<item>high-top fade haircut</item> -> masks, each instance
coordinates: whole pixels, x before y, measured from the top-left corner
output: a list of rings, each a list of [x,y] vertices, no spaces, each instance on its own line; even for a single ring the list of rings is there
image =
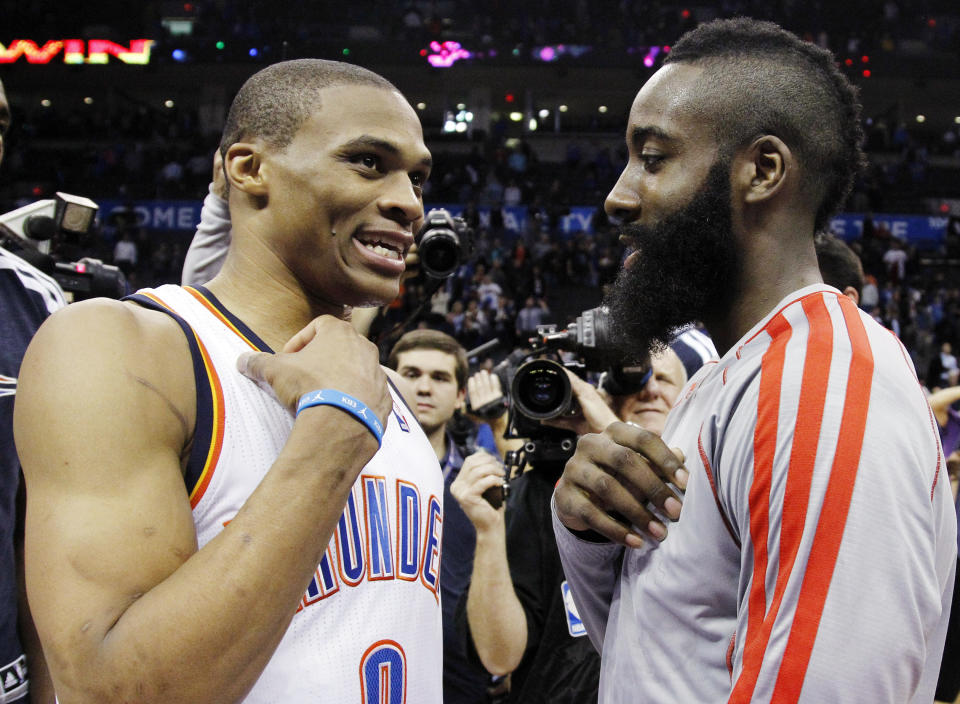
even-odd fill
[[[842,207],[857,174],[866,162],[861,146],[860,104],[857,90],[838,69],[831,53],[788,32],[773,23],[745,18],[708,22],[687,33],[672,48],[665,63],[694,63],[710,69],[698,107],[706,121],[714,127],[722,152],[729,155],[764,134],[778,136],[793,151],[801,166],[803,189],[816,205],[815,230],[825,229],[830,217]]]
[[[335,61],[316,59],[298,59],[273,64],[257,72],[244,83],[235,97],[228,113],[219,148],[225,159],[227,149],[234,143],[255,137],[262,139],[272,148],[283,149],[290,143],[304,122],[319,108],[322,101],[320,91],[325,88],[343,85],[363,85],[397,91],[396,87],[382,76],[362,67]]]

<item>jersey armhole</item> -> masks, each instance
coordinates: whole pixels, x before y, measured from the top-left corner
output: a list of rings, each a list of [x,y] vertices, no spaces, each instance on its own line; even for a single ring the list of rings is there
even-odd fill
[[[193,508],[198,500],[201,481],[205,474],[208,458],[213,454],[215,437],[214,384],[211,380],[213,369],[198,337],[193,329],[183,318],[156,299],[136,292],[121,300],[135,302],[145,308],[167,314],[179,325],[185,336],[189,347],[192,360],[196,390],[196,416],[191,449],[184,476],[185,485]]]

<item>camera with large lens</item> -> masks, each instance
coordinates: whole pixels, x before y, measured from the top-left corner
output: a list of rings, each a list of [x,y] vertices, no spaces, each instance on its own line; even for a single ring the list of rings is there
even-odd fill
[[[119,298],[126,294],[127,283],[124,274],[117,267],[93,258],[81,258],[72,262],[74,250],[84,250],[87,238],[93,233],[99,206],[88,198],[57,192],[55,198],[41,200],[0,215],[0,241],[13,252],[53,278],[67,295],[68,300],[81,300],[94,297],[106,297]]]
[[[554,325],[539,326],[535,337],[531,339],[532,351],[528,356],[529,361],[520,364],[513,374],[510,386],[512,403],[519,414],[536,421],[548,420],[576,412],[577,408],[570,383],[564,368],[583,376],[588,372],[605,372],[622,380],[625,373],[618,363],[620,354],[614,341],[607,308],[599,307],[585,311],[561,331]],[[560,354],[561,350],[573,354],[565,360]]]
[[[424,223],[415,238],[417,243],[421,269],[428,275],[438,279],[444,279],[453,275],[462,263],[467,261],[472,253],[473,241],[473,231],[462,218],[454,217],[446,209],[438,208],[429,211],[425,217]]]
[[[598,374],[604,389],[611,394],[635,393],[644,387],[650,375],[649,360],[643,360],[636,364],[625,364],[623,351],[614,338],[608,311],[604,306],[585,311],[561,331],[554,325],[539,326],[535,337],[530,339],[530,349],[513,353],[493,370],[500,376],[502,387],[510,390],[508,437],[527,438],[520,461],[565,462],[573,453],[577,439],[572,432],[546,425],[542,422],[577,414],[579,410],[567,370],[585,378],[591,373]]]

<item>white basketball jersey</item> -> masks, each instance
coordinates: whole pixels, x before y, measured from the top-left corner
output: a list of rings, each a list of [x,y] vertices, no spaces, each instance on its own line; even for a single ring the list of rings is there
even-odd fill
[[[439,587],[443,481],[437,458],[417,421],[393,387],[394,409],[386,423],[382,446],[360,474],[323,559],[286,634],[245,702],[252,704],[308,702],[334,702],[345,704],[383,704],[442,701],[442,641]],[[293,424],[293,415],[272,396],[235,370],[237,356],[249,350],[271,350],[206,289],[167,285],[138,292],[130,299],[173,315],[184,328],[193,353],[198,396],[196,433],[186,477],[200,548],[214,538],[235,515],[265,475],[286,442]]]

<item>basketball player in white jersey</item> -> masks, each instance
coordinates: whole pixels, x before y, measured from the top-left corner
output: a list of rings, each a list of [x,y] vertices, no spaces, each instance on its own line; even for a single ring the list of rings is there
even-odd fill
[[[68,307],[40,330],[23,363],[15,433],[28,484],[27,575],[29,594],[60,702],[435,702],[441,699],[441,626],[438,590],[443,480],[432,448],[378,362],[378,351],[348,323],[351,306],[379,305],[396,297],[405,254],[423,215],[421,189],[432,163],[414,110],[386,79],[358,67],[319,60],[298,60],[272,65],[248,79],[233,102],[221,143],[234,234],[223,269],[206,287],[145,289],[126,302],[97,300]]]
[[[610,301],[615,319],[640,351],[690,320],[702,319],[721,356],[690,379],[668,419],[662,438],[619,422],[581,440],[554,493],[554,526],[566,575],[587,631],[601,653],[600,702],[928,703],[933,699],[956,568],[955,520],[944,460],[929,409],[904,347],[839,291],[821,282],[813,236],[841,204],[862,161],[857,96],[828,53],[770,24],[741,19],[708,23],[683,37],[634,100],[626,133],[629,161],[606,202],[606,211],[626,223],[622,236],[638,250],[627,259]]]

